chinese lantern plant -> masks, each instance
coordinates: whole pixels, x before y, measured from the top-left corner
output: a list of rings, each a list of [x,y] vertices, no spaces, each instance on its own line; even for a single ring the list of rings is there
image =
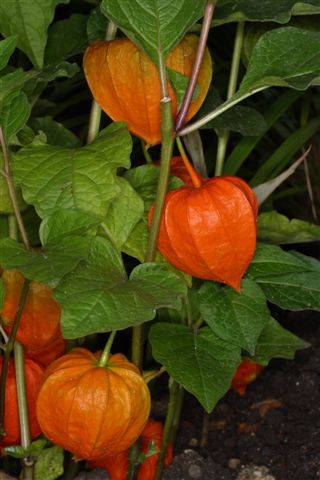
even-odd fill
[[[77,348],[55,361],[48,368],[37,401],[37,417],[43,433],[54,443],[73,453],[77,459],[97,460],[106,456],[115,455],[129,448],[140,435],[147,421],[150,411],[150,394],[148,388],[136,366],[131,363],[121,354],[116,354],[109,357],[106,353],[94,355],[86,349]]]

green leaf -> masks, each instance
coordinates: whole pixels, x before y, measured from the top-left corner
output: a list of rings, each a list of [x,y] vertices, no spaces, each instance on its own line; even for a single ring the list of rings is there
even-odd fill
[[[228,129],[226,130],[237,132],[244,136],[257,136],[264,132],[266,125],[264,118],[257,110],[249,107],[237,106],[231,108],[214,119],[205,124],[202,128],[207,129]],[[201,118],[222,104],[222,100],[216,88],[210,87],[209,91],[203,104],[195,118],[196,119]]]
[[[281,23],[288,23],[292,15],[297,15],[316,14],[320,13],[320,0],[263,0],[261,3],[256,0],[219,0],[215,11],[213,25],[219,25],[225,23],[239,21],[260,21],[264,22],[271,21]]]
[[[133,229],[130,234],[125,243],[121,246],[121,251],[137,259],[141,262],[145,262],[144,261],[146,255],[149,233],[148,223],[146,218],[143,218]]]
[[[65,210],[61,211],[58,211],[45,219],[41,224],[39,233],[42,245],[57,243],[66,236],[71,235],[83,235],[92,229],[96,230],[96,227],[102,222],[102,217],[97,216],[90,213],[70,210]]]
[[[0,70],[2,70],[7,64],[16,47],[17,41],[17,37],[15,36],[10,36],[4,40],[0,40]]]
[[[304,221],[297,219],[292,219],[290,220],[285,216],[275,211],[262,213],[258,217],[258,236],[259,240],[278,244],[296,243],[320,240],[320,226]]]
[[[56,286],[61,279],[78,265],[80,261],[86,258],[88,249],[89,239],[78,236],[68,236],[60,239],[57,244],[49,244],[39,251],[27,251],[17,242],[9,238],[0,239],[0,264],[5,269],[10,269],[15,268],[21,271],[26,278],[47,284],[52,287]]]
[[[297,310],[310,309],[320,311],[320,262],[312,258],[312,262],[303,260],[295,254],[291,254],[283,251],[280,247],[264,244],[258,244],[256,252],[247,272],[248,277],[254,279],[262,289],[268,300],[273,303],[284,309]]]
[[[286,27],[270,31],[263,34],[257,43],[252,53],[246,74],[240,86],[238,95],[270,86],[275,86],[290,87],[299,90],[304,90],[313,84],[319,84],[320,68],[320,52],[318,47],[320,40],[320,32],[306,31],[298,28]]]
[[[107,24],[107,19],[102,13],[99,6],[92,10],[89,16],[87,23],[87,34],[89,42],[92,42],[98,40],[105,40]]]
[[[261,365],[267,365],[272,358],[280,358],[293,359],[297,350],[306,348],[311,345],[284,328],[274,319],[271,316],[260,337],[257,344],[255,354],[249,358]]]
[[[15,182],[20,185],[25,199],[28,203],[34,205],[40,217],[44,218],[57,211],[66,209],[87,211],[97,215],[105,215],[112,199],[116,196],[119,190],[115,175],[117,167],[121,166],[127,168],[130,164],[131,138],[124,124],[114,123],[100,133],[96,140],[89,145],[79,149],[68,149],[47,145],[32,147],[20,150],[18,154],[13,157],[13,171]]]
[[[46,136],[48,144],[62,147],[71,148],[79,147],[81,143],[78,137],[74,133],[69,130],[62,124],[54,121],[51,117],[47,116],[45,117],[39,117],[30,119],[29,124],[36,134],[40,131],[44,132]]]
[[[22,92],[13,92],[6,97],[5,101],[2,106],[2,109],[0,117],[0,122],[3,126],[6,139],[9,141],[11,137],[19,131],[25,125],[29,118],[31,111],[31,107],[28,100],[26,95]]]
[[[81,262],[77,268],[69,275],[63,281],[55,291],[55,296],[63,309],[61,321],[62,330],[64,338],[75,338],[98,332],[105,332],[117,329],[122,329],[145,322],[154,318],[157,308],[165,307],[180,308],[182,296],[186,294],[186,285],[174,274],[167,271],[165,267],[157,264],[144,264],[135,268],[128,280],[120,257],[117,251],[109,240],[99,237],[94,237],[91,242],[91,247],[87,261]]]
[[[11,446],[5,448],[6,453],[11,456],[15,458],[23,458],[29,456],[36,456],[49,444],[48,440],[44,438],[40,438],[40,439],[34,441],[29,444],[26,448],[19,445],[15,445]]]
[[[170,81],[175,93],[179,107],[181,106],[189,81],[189,77],[167,67],[167,71]],[[198,84],[197,84],[194,91],[192,98],[192,100],[196,100],[200,92]]]
[[[34,480],[56,480],[59,476],[63,474],[64,470],[63,464],[64,462],[64,453],[63,449],[57,446],[45,449],[38,455],[37,460],[35,464],[34,471]]]
[[[152,348],[152,353],[157,362],[165,366],[170,376],[196,397],[207,412],[211,412],[220,398],[228,391],[235,371],[241,360],[240,349],[216,336],[209,328],[203,328],[199,332],[191,330],[183,325],[164,323],[157,323],[150,328],[149,338]]]
[[[157,186],[160,172],[160,168],[154,165],[144,165],[131,169],[124,173],[124,178],[128,181],[143,200],[145,205],[145,211],[149,211],[151,204],[154,203],[156,191]],[[178,188],[183,185],[183,181],[174,177],[170,177],[168,187],[168,191]]]
[[[35,67],[42,69],[44,53],[47,37],[47,29],[53,19],[56,6],[61,3],[66,4],[71,0],[42,0],[38,3],[33,0],[9,0],[0,0],[0,31],[6,37],[13,35],[17,35],[17,45],[29,58]]]
[[[101,7],[102,12],[111,20],[115,22],[124,32],[127,36],[149,55],[155,64],[159,62],[158,51],[165,57],[168,53],[182,38],[189,28],[203,16],[205,0],[175,0],[174,5],[166,0],[102,0]]]
[[[120,192],[112,202],[108,210],[107,215],[103,223],[104,228],[113,240],[116,246],[120,249],[123,244],[125,243],[136,224],[141,220],[144,212],[144,205],[143,201],[131,186],[125,179],[120,177],[118,181]]]
[[[259,337],[270,316],[265,297],[261,289],[253,281],[244,279],[241,285],[241,292],[239,293],[229,287],[223,287],[217,283],[207,282],[199,289],[199,304],[200,312],[203,318],[216,335],[233,345],[239,346],[253,354]]]
[[[86,30],[87,26],[87,15],[73,14],[69,18],[55,22],[48,30],[48,38],[45,53],[45,64],[52,64],[66,59],[76,54],[83,52],[88,42]]]

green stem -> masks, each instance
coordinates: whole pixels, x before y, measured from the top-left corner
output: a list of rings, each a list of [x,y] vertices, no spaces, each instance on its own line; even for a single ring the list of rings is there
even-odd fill
[[[155,478],[155,480],[161,480],[164,463],[164,461],[166,454],[166,448],[171,435],[172,428],[174,421],[178,396],[179,389],[179,385],[177,382],[170,378],[169,383],[169,400],[166,418],[164,427],[163,436],[157,467]]]
[[[5,435],[5,427],[4,423],[5,405],[6,381],[10,358],[13,349],[18,328],[24,306],[28,292],[29,288],[29,281],[25,280],[22,290],[20,298],[18,307],[11,332],[8,341],[5,346],[1,373],[0,386],[0,436]]]
[[[23,448],[27,448],[31,444],[31,439],[29,423],[29,418],[27,400],[25,379],[24,358],[24,348],[17,342],[14,343],[14,354],[15,370],[17,393],[19,417],[21,440],[21,444]],[[22,480],[33,480],[33,473],[34,459],[26,457],[22,459],[23,470],[22,473]]]
[[[102,111],[100,107],[97,102],[93,99],[90,114],[87,139],[87,144],[90,144],[98,134],[100,129],[100,124]],[[109,21],[106,33],[105,39],[108,41],[114,39],[116,35],[117,27],[112,21]]]
[[[113,330],[110,334],[107,342],[104,349],[99,361],[99,367],[106,367],[109,357],[111,348],[116,334],[117,332],[117,330]]]
[[[183,404],[184,396],[184,388],[180,385],[179,384],[179,389],[177,395],[176,403],[175,407],[174,416],[172,424],[172,426],[170,438],[171,443],[174,445],[176,437],[180,423],[181,413]]]
[[[4,169],[3,173],[8,189],[15,216],[17,222],[21,237],[26,249],[30,249],[30,246],[27,234],[24,225],[20,211],[14,184],[12,178],[11,165],[11,161],[10,152],[7,144],[2,126],[0,124],[0,143],[3,154],[4,164]]]
[[[146,143],[141,138],[141,145],[144,156],[147,164],[152,165],[154,165],[153,161],[149,153]]]
[[[244,33],[244,22],[239,22],[237,26],[232,60],[227,95],[227,101],[235,94],[237,88],[237,84],[240,64]],[[222,175],[224,162],[225,160],[227,148],[230,132],[224,128],[219,134],[217,152],[215,175],[217,176]]]

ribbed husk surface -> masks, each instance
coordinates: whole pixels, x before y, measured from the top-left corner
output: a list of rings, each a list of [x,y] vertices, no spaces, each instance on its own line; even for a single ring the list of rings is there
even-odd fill
[[[106,367],[99,367],[97,356],[82,348],[76,348],[51,364],[46,371],[46,376],[39,395],[37,405],[37,414],[40,425],[44,433],[51,441],[74,454],[77,459],[83,459],[94,460],[109,455],[114,455],[129,448],[139,436],[147,421],[150,410],[150,395],[148,387],[142,378],[138,369],[121,354],[111,355]]]
[[[5,414],[4,423],[6,434],[4,437],[0,437],[0,447],[20,444],[21,439],[16,384],[14,362],[13,358],[11,358],[9,364],[6,382],[5,401]],[[40,435],[41,431],[36,415],[36,402],[41,383],[44,376],[44,368],[34,361],[26,357],[24,362],[25,368],[25,373],[27,401],[31,439],[33,439]],[[0,374],[2,370],[3,357],[0,357]]]
[[[166,196],[160,227],[158,243],[158,249],[169,262],[181,271],[198,278],[217,281],[228,285],[239,291],[242,277],[254,255],[256,244],[258,204],[254,193],[248,185],[240,178],[226,176],[209,179],[203,179],[201,187],[184,186],[170,192]],[[148,214],[151,222],[153,207]]]
[[[102,109],[115,121],[123,121],[128,123],[129,131],[142,138],[149,144],[157,144],[161,142],[161,134],[160,103],[161,95],[159,74],[157,68],[152,61],[127,38],[123,38],[110,41],[102,41],[96,42],[89,46],[85,53],[83,64],[84,72],[91,91],[95,99]],[[194,35],[187,35],[182,40],[167,57],[166,66],[177,72],[189,77],[192,71],[198,44],[198,37]],[[205,98],[212,78],[212,63],[209,51],[206,49],[197,83],[198,87],[198,95],[191,103],[187,114],[186,121],[193,117],[199,109]],[[175,94],[169,82],[167,84],[168,94],[172,100],[173,116],[177,115],[177,102]]]

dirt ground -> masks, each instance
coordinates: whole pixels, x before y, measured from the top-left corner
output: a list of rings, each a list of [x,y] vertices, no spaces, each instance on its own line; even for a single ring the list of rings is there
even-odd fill
[[[206,448],[200,447],[203,414],[197,402],[190,396],[186,396],[181,426],[176,444],[174,460],[163,476],[163,480],[187,480],[191,479],[212,480],[320,480],[320,312],[287,312],[277,311],[274,315],[284,326],[311,343],[311,347],[297,353],[294,361],[278,359],[273,360],[256,381],[248,387],[246,395],[242,398],[232,390],[221,400],[209,418],[209,431]]]

